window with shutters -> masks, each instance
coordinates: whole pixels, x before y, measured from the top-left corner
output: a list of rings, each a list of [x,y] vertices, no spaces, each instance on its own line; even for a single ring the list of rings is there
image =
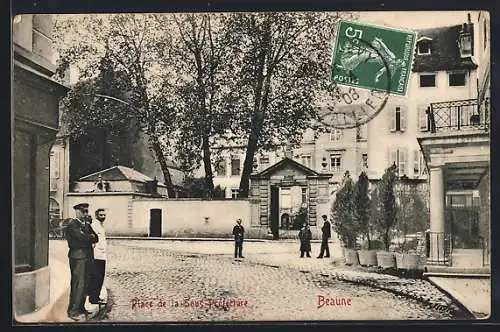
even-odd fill
[[[404,132],[406,129],[406,117],[407,115],[406,108],[401,106],[396,106],[390,109],[390,114],[389,118],[390,122],[390,130],[393,132]]]
[[[234,154],[231,158],[231,175],[236,176],[240,175],[240,157],[238,156],[234,156]]]
[[[312,164],[312,159],[311,155],[302,155],[301,158],[301,163],[306,166],[310,168],[311,168]]]
[[[417,107],[418,117],[419,130],[422,131],[427,131],[428,129],[428,109],[430,112],[430,106],[427,104],[422,104]]]
[[[407,169],[406,171],[408,155],[407,150],[406,148],[393,148],[389,150],[389,162],[388,167],[389,167],[394,164],[398,167],[397,168],[398,176],[402,176],[407,174]]]
[[[418,150],[414,150],[413,157],[413,166],[414,176],[417,177],[423,175],[425,167],[426,167],[424,158],[422,153],[421,150],[417,149]]]

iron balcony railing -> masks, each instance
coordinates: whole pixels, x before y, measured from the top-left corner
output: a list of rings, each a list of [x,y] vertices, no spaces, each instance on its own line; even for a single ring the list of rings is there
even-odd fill
[[[479,102],[477,99],[472,99],[451,101],[431,103],[429,108],[427,110],[427,130],[433,133],[447,131],[477,130],[478,129],[488,131],[489,127],[489,119],[490,113],[489,106],[489,99],[487,98]]]
[[[452,263],[451,255],[452,251],[452,238],[451,233],[441,232],[436,232],[428,231],[425,235],[426,239],[425,243],[426,253],[426,264],[447,265],[451,265]]]

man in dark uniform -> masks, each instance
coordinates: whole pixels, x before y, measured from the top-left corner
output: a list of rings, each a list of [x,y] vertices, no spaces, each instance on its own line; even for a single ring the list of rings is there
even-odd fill
[[[326,256],[324,257],[330,257],[330,254],[328,244],[328,240],[331,236],[331,225],[329,221],[328,220],[328,216],[326,215],[322,215],[324,222],[322,229],[322,237],[321,250],[319,256],[316,258],[323,258],[323,256],[326,250]]]
[[[238,224],[233,227],[233,233],[235,241],[235,248],[234,257],[237,258],[244,258],[242,255],[242,249],[244,234],[244,228],[245,227],[241,226],[242,219],[237,219],[237,223]]]
[[[89,222],[91,218],[88,214],[88,203],[81,203],[74,206],[76,217],[70,221],[66,227],[65,233],[68,244],[69,250],[68,254],[71,273],[71,286],[69,304],[67,313],[70,318],[76,321],[83,320],[89,312],[85,308],[85,302],[87,294],[87,286],[89,274],[90,264],[92,264],[93,254],[92,244],[98,242],[98,236],[92,229]]]

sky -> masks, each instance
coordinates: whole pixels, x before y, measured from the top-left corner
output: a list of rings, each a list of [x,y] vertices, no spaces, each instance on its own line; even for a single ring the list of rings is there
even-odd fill
[[[410,29],[422,29],[455,25],[461,24],[467,22],[467,13],[471,13],[471,19],[473,23],[477,19],[478,11],[396,11],[378,12],[361,12],[359,21],[368,23],[372,23],[384,25],[390,27]]]

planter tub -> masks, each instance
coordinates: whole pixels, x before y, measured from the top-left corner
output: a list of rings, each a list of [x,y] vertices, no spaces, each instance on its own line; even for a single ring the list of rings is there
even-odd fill
[[[376,251],[374,250],[359,250],[358,253],[359,261],[360,265],[365,266],[377,266],[377,258]]]
[[[406,269],[404,262],[404,254],[400,253],[395,253],[396,267],[398,269]]]
[[[358,255],[356,251],[351,249],[346,249],[344,250],[345,264],[348,265],[359,265]]]
[[[393,252],[380,251],[378,252],[377,253],[377,260],[378,266],[384,268],[388,268],[395,267],[395,257]]]
[[[420,266],[420,256],[417,254],[408,253],[400,254],[402,253],[397,253],[395,254],[396,260],[396,265],[398,269],[414,270],[418,270]]]
[[[416,270],[419,269],[420,263],[419,265],[420,260],[420,256],[417,254],[405,254],[403,260],[406,267],[406,269],[412,270]]]

